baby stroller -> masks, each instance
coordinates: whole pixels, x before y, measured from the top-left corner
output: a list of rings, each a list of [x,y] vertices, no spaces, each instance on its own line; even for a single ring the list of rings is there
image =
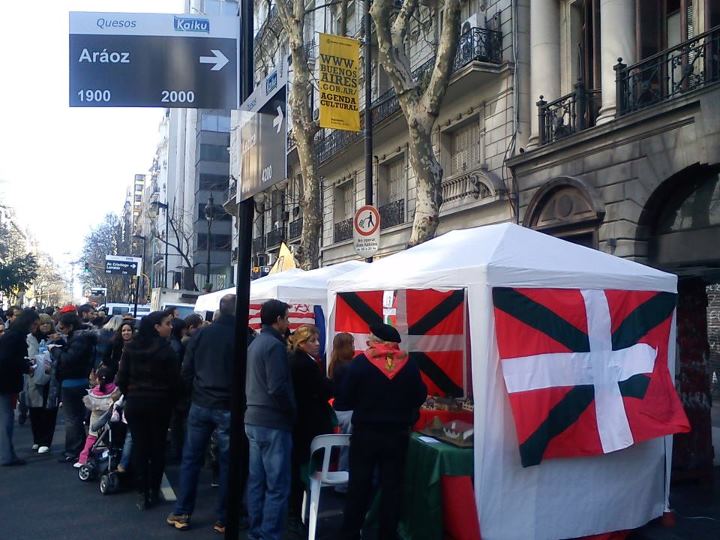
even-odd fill
[[[105,495],[117,492],[121,485],[120,473],[118,473],[117,468],[121,458],[126,431],[126,427],[121,420],[121,406],[116,403],[91,426],[93,431],[97,433],[97,439],[91,448],[88,461],[78,469],[78,476],[81,481],[89,481],[100,477],[100,492]]]

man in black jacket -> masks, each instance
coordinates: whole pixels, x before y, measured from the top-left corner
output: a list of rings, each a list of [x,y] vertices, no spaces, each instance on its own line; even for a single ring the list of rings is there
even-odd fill
[[[94,330],[82,330],[82,324],[76,313],[66,313],[61,316],[58,326],[58,331],[66,337],[51,346],[51,356],[57,363],[57,377],[61,384],[61,396],[63,413],[65,418],[65,450],[59,462],[76,463],[79,455],[84,445],[86,436],[84,424],[86,409],[83,402],[83,398],[87,393],[88,379],[93,366],[94,354],[97,338]]]
[[[403,478],[410,428],[417,419],[419,408],[426,399],[427,389],[421,379],[419,369],[413,360],[399,348],[400,336],[396,329],[388,325],[380,324],[370,328],[373,337],[368,343],[368,349],[351,361],[341,393],[353,413],[352,422],[353,430],[350,447],[350,477],[342,530],[342,537],[347,540],[356,540],[360,538],[360,533],[371,499],[372,491],[372,480],[375,469],[379,469],[382,494],[380,508],[379,539],[390,540],[397,538],[397,530],[402,502]]]
[[[167,518],[166,522],[180,530],[189,529],[191,516],[195,505],[198,478],[212,433],[216,430],[220,477],[217,509],[217,520],[213,527],[216,532],[223,533],[225,528],[230,428],[230,407],[232,388],[232,375],[235,356],[234,328],[236,295],[228,294],[220,300],[220,316],[213,324],[197,332],[187,345],[182,370],[186,388],[192,388],[192,401],[187,422],[187,434],[183,452],[180,476],[180,491],[174,511]]]
[[[249,345],[246,384],[247,409],[245,415],[245,428],[249,443],[249,471],[247,497],[249,520],[248,540],[280,540],[283,536],[290,492],[292,435],[296,414],[296,404],[284,336],[288,328],[288,305],[277,300],[270,300],[261,306],[262,331]]]
[[[23,374],[30,373],[32,369],[30,362],[27,357],[28,352],[26,339],[28,334],[36,332],[39,324],[39,317],[35,311],[26,309],[18,315],[10,328],[0,339],[0,465],[5,466],[25,465],[25,461],[18,458],[15,452],[12,439],[14,426],[14,402],[18,393],[23,389]]]

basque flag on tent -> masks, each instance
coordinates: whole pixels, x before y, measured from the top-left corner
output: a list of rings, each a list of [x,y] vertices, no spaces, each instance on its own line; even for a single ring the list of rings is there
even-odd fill
[[[465,293],[463,289],[446,291],[427,290],[403,290],[393,291],[396,296],[394,322],[402,340],[400,348],[408,352],[419,368],[430,395],[451,396],[462,396],[464,392],[463,372],[465,353]],[[369,326],[385,322],[383,304],[384,291],[338,293],[335,320],[335,332],[347,332],[353,334],[358,353],[365,349],[365,344],[370,335]]]
[[[496,332],[502,370],[508,392],[518,438],[523,466],[537,465],[545,458],[597,455],[623,449],[635,443],[675,433],[689,431],[689,424],[672,382],[668,367],[668,343],[672,318],[676,303],[676,294],[660,292],[605,290],[493,288],[493,296]]]

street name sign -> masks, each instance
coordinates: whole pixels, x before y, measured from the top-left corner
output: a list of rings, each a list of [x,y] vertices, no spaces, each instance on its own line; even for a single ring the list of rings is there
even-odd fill
[[[240,202],[286,179],[287,171],[287,101],[286,76],[281,69],[269,75],[240,107],[239,118],[240,164],[240,185],[237,191],[237,201]]]
[[[239,18],[228,16],[210,16],[158,14],[70,12],[69,54],[70,70],[70,107],[141,107],[235,109],[239,102],[238,74],[239,70]]]
[[[141,274],[142,258],[127,256],[120,256],[106,255],[105,273],[113,275],[133,275],[138,276]]]
[[[362,257],[371,257],[379,250],[380,225],[380,215],[378,211],[374,206],[366,205],[357,210],[353,220],[353,243],[355,252]]]

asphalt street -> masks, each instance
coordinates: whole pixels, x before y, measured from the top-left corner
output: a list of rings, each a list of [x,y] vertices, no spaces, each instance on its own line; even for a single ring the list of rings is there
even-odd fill
[[[135,495],[131,490],[105,496],[100,493],[98,481],[83,482],[78,479],[77,471],[72,466],[56,462],[62,449],[63,427],[59,424],[50,454],[39,455],[31,450],[32,440],[28,421],[24,426],[15,426],[15,448],[19,456],[29,462],[25,467],[0,467],[0,540],[76,540],[86,538],[101,540],[220,540],[224,536],[212,531],[216,490],[210,487],[211,475],[208,469],[203,470],[198,487],[197,506],[192,518],[192,528],[188,531],[177,531],[165,523],[166,515],[174,509],[171,503],[165,502],[152,509],[142,512],[135,507]],[[339,526],[341,501],[329,494],[321,507],[321,520],[318,539],[329,540],[335,537]],[[179,466],[169,466],[166,473],[172,487],[177,491]]]

